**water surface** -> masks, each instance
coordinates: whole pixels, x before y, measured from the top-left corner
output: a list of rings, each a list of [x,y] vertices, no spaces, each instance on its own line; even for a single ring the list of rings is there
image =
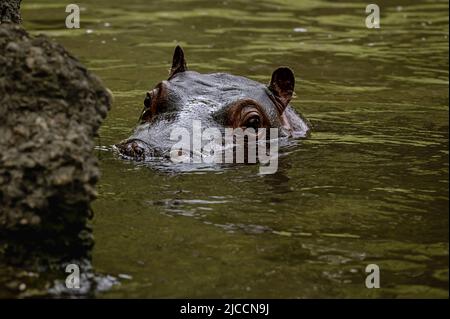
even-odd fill
[[[237,1],[175,0],[168,1],[114,0],[77,1],[81,7],[81,30],[65,30],[65,1],[35,0],[22,3],[24,26],[34,34],[43,33],[60,42],[101,78],[116,96],[113,108],[101,129],[97,148],[102,174],[98,187],[99,199],[95,202],[93,267],[99,272],[122,277],[121,283],[98,297],[238,297],[267,298],[347,297],[448,297],[448,110],[448,1],[377,1],[381,9],[381,29],[365,28],[365,3],[356,1],[303,1],[287,0]],[[260,176],[257,167],[244,165],[218,170],[166,171],[121,160],[110,151],[111,145],[128,136],[137,121],[146,91],[167,77],[175,44],[183,45],[190,69],[202,72],[228,72],[268,83],[272,71],[280,65],[288,65],[296,72],[296,97],[291,104],[312,122],[314,130],[310,138],[297,141],[282,151],[277,174]],[[366,289],[365,284],[365,267],[372,262],[380,266],[382,289]]]

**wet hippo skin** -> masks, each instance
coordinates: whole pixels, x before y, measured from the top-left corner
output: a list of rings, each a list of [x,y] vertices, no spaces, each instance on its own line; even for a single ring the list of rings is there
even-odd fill
[[[201,74],[194,71],[188,71],[184,53],[180,46],[176,46],[172,66],[168,79],[157,84],[155,88],[147,93],[144,102],[144,108],[139,119],[139,123],[134,132],[129,138],[116,145],[119,153],[128,158],[139,159],[167,156],[174,141],[170,139],[170,132],[177,127],[182,127],[192,131],[193,120],[201,121],[202,128],[214,127],[221,128],[252,128],[256,130],[263,128],[279,128],[279,137],[293,137],[306,136],[310,129],[306,120],[289,105],[294,91],[295,79],[292,70],[286,67],[279,67],[273,72],[269,86],[265,85],[247,78],[223,73]]]

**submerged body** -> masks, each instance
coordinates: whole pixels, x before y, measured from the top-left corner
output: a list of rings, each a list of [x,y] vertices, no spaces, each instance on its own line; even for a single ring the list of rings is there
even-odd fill
[[[244,77],[223,73],[203,74],[187,70],[183,51],[177,46],[174,55],[172,69],[168,80],[160,82],[153,90],[147,93],[139,124],[132,135],[127,139],[116,146],[121,154],[127,157],[135,159],[142,159],[153,157],[168,156],[172,147],[177,141],[170,137],[173,131],[182,129],[186,132],[192,132],[194,122],[199,121],[203,129],[210,128],[217,128],[221,130],[228,128],[252,129],[257,133],[262,129],[277,128],[279,137],[294,137],[305,136],[310,129],[306,120],[289,106],[289,102],[292,97],[295,79],[291,70],[287,68],[280,68],[273,72],[271,83],[267,86]]]

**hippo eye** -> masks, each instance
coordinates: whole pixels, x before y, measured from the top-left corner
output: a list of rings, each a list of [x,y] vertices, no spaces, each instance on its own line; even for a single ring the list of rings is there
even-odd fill
[[[146,93],[146,96],[144,100],[144,108],[141,114],[140,121],[141,123],[150,121],[157,113],[162,112],[165,108],[167,100],[167,85],[165,80],[157,85],[154,89]]]
[[[261,120],[259,116],[257,115],[253,115],[249,117],[244,124],[245,127],[250,128],[254,128],[256,131],[261,125]]]
[[[144,108],[142,112],[139,120],[141,123],[150,120],[152,116],[151,106],[152,104],[152,94],[151,92],[147,92],[144,101]]]
[[[262,126],[262,121],[260,113],[257,109],[251,106],[249,107],[245,107],[241,112],[241,122],[240,126],[242,127],[255,129],[255,131]]]
[[[152,101],[150,92],[147,92],[146,95],[144,102],[144,106],[147,108],[148,108],[152,105],[151,104]]]
[[[262,107],[254,100],[250,99],[244,99],[236,102],[228,109],[227,114],[227,120],[226,125],[235,128],[252,128],[256,131],[260,128],[266,127],[270,127],[270,122]]]

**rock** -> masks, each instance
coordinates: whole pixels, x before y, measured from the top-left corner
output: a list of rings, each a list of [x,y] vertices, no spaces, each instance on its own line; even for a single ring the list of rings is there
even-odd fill
[[[20,8],[20,6],[21,0],[2,0],[0,3],[0,24],[5,22],[20,23],[21,23]]]
[[[0,250],[5,250],[9,260],[29,260],[31,254],[42,256],[42,252],[62,258],[76,258],[86,253],[94,242],[86,222],[92,215],[90,204],[95,197],[95,185],[99,177],[98,163],[93,153],[95,135],[110,108],[112,100],[111,95],[98,78],[92,74],[75,58],[61,46],[43,36],[32,37],[18,25],[3,23],[0,27],[0,144]],[[18,8],[20,1],[2,1],[1,8]],[[1,15],[3,20],[12,15]]]

